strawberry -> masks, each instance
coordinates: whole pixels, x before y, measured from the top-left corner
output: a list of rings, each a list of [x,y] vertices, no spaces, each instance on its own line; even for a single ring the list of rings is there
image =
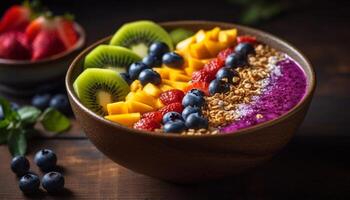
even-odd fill
[[[29,24],[30,20],[30,16],[31,12],[29,8],[24,6],[15,5],[7,9],[2,18],[0,22],[0,33],[10,31],[24,31],[27,25]]]
[[[159,124],[162,120],[162,116],[163,117],[161,113],[157,111],[151,111],[153,112],[148,112],[143,114],[141,117],[141,119],[145,118],[152,119],[152,120],[158,122]]]
[[[237,39],[237,43],[243,43],[243,42],[255,44],[257,42],[256,37],[245,35],[241,36],[238,36]]]
[[[149,118],[143,118],[141,119],[134,124],[133,128],[141,130],[153,131],[155,129],[160,128],[160,123],[157,122]]]
[[[234,49],[232,48],[228,48],[226,49],[225,49],[220,52],[219,53],[217,57],[217,58],[223,62],[225,62],[225,61],[228,56],[229,55],[233,53],[234,53]]]
[[[166,113],[174,111],[175,112],[181,113],[183,109],[183,107],[181,103],[177,102],[176,103],[172,103],[168,105],[167,105],[159,110],[160,113],[164,116]]]
[[[209,96],[208,88],[209,84],[205,82],[194,82],[192,83],[184,89],[185,94],[186,93],[192,90],[193,89],[198,89],[204,92],[205,94],[205,95]]]
[[[11,59],[21,60],[30,59],[31,57],[31,52],[29,43],[25,35],[25,34],[19,32],[13,31],[11,32],[7,32],[0,35],[0,58]]]
[[[33,50],[32,56],[32,60],[39,60],[59,53],[64,51],[65,49],[63,42],[59,39],[57,31],[41,31],[35,38],[32,44],[32,52]]]
[[[25,31],[27,36],[31,42],[32,41],[36,38],[40,32],[45,31],[56,31],[58,34],[58,36],[63,43],[66,49],[68,49],[75,45],[78,39],[78,36],[74,28],[74,26],[73,21],[70,20],[63,17],[41,16],[36,19],[29,24]]]
[[[224,64],[224,61],[219,60],[221,59],[216,58],[214,59],[213,59],[206,64],[204,65],[203,70],[207,72],[212,75],[213,73],[215,77],[215,73],[216,74],[218,70],[222,68]]]
[[[161,93],[159,97],[162,102],[164,105],[168,105],[172,103],[181,102],[182,102],[182,98],[184,97],[184,92],[182,90],[174,89],[170,89],[172,90],[168,90],[162,93]]]
[[[192,82],[203,82],[208,83],[212,81],[214,78],[215,80],[215,73],[211,73],[206,71],[202,69],[202,70],[197,71],[192,73]]]

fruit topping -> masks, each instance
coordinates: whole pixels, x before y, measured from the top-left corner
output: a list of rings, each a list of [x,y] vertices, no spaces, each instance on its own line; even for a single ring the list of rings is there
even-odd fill
[[[29,161],[28,161],[26,157],[22,156],[16,156],[12,159],[11,164],[11,170],[18,176],[22,176],[27,173],[30,167]]]
[[[231,54],[227,57],[225,62],[225,66],[228,67],[234,68],[246,66],[247,64],[246,56],[243,54],[237,53],[233,53]]]
[[[145,69],[151,68],[142,62],[134,62],[136,63],[132,63],[129,68],[128,72],[131,79],[133,80],[137,79],[141,71],[143,71]]]
[[[143,118],[141,119],[134,124],[133,127],[136,129],[142,130],[153,131],[155,129],[160,128],[160,123],[159,123],[156,121],[152,119],[148,118]]]
[[[156,67],[160,67],[162,63],[161,58],[159,58],[153,55],[148,55],[146,56],[142,59],[142,61],[143,63],[152,68]]]
[[[186,126],[184,122],[185,121],[180,120],[176,120],[174,121],[170,121],[165,124],[163,128],[164,132],[167,133],[180,133],[184,131],[185,129],[186,131]]]
[[[201,107],[204,103],[204,98],[201,96],[197,95],[193,93],[187,93],[184,97],[182,101],[182,105],[185,107],[190,106],[194,106]]]
[[[220,61],[224,63],[225,62],[227,57],[231,54],[234,53],[234,49],[232,48],[229,48],[222,50],[218,55],[217,57]]]
[[[145,57],[148,52],[148,47],[154,42],[164,42],[172,51],[173,47],[172,41],[169,35],[162,27],[155,23],[150,21],[138,21],[125,24],[115,33],[110,42],[111,45],[122,46],[129,48],[141,57]]]
[[[133,52],[128,49],[123,47],[104,45],[99,45],[99,46],[95,48],[85,57],[84,66],[86,69],[89,68],[106,68],[115,70],[120,73],[125,72],[127,72],[128,69],[131,64],[137,61],[141,60],[141,58]]]
[[[76,93],[80,100],[83,104],[94,112],[103,116],[107,115],[107,104],[110,103],[119,101],[124,100],[125,96],[129,93],[129,86],[119,74],[113,70],[107,69],[91,68],[86,70],[77,77],[74,83],[74,89]]]
[[[156,111],[151,111],[153,112],[148,112],[143,114],[141,117],[141,119],[146,118],[150,119],[158,123],[161,123],[163,116],[161,113],[162,112]]]
[[[185,95],[183,91],[181,90],[176,89],[173,89],[166,91],[160,94],[159,99],[161,100],[163,104],[168,105],[172,103],[177,103],[175,102],[181,103],[184,96]]]
[[[64,187],[65,182],[64,178],[61,173],[57,172],[50,172],[46,174],[45,174],[42,179],[42,185],[45,190],[50,193],[56,193],[61,191]]]
[[[236,71],[234,69],[227,67],[223,67],[225,68],[221,68],[216,74],[216,79],[218,80],[222,80],[226,82],[232,83],[233,82],[232,78],[238,75]]]
[[[223,67],[224,63],[224,61],[223,63],[220,59],[214,58],[216,59],[213,59],[206,64],[204,65],[203,70],[211,74],[216,74],[216,73],[219,69]]]
[[[224,93],[228,91],[229,91],[230,87],[230,86],[227,82],[220,80],[216,79],[212,81],[211,81],[209,85],[209,91],[210,95],[214,95],[216,93]]]
[[[39,168],[43,171],[45,172],[48,171],[55,169],[57,161],[57,157],[55,153],[51,150],[47,149],[42,149],[36,153],[34,157],[34,161]]]
[[[143,86],[144,86],[149,83],[151,83],[155,85],[159,85],[161,82],[161,78],[159,74],[155,71],[151,69],[143,69],[145,70],[141,71],[138,77],[138,78]]]
[[[132,82],[132,81],[128,73],[123,72],[121,74],[120,72],[120,76],[126,81],[124,82],[127,82],[129,86]]]
[[[141,117],[140,113],[137,112],[137,113],[118,114],[114,115],[108,115],[104,117],[109,120],[117,123],[128,127],[132,127],[133,125],[134,124],[139,121]]]
[[[170,53],[165,53],[162,58],[162,62],[167,66],[175,68],[179,68],[183,66],[184,62],[184,60],[182,56],[174,52],[168,52]]]
[[[193,89],[197,89],[203,92],[204,92],[205,95],[209,95],[208,88],[209,83],[203,82],[194,82],[192,83],[183,90],[186,93],[192,90]]]
[[[39,190],[40,182],[40,180],[38,176],[34,174],[30,173],[28,173],[20,178],[19,183],[19,187],[22,192],[26,194],[30,194],[35,193]]]
[[[208,120],[202,116],[198,113],[191,113],[193,114],[189,114],[185,121],[185,124],[187,128],[194,129],[207,129],[208,127]]]
[[[187,108],[186,106],[182,112],[182,115],[183,119],[186,119],[190,114],[195,113],[199,113],[199,115],[202,115],[201,109],[199,107],[195,106],[187,106]]]
[[[154,56],[158,58],[160,58],[166,53],[170,51],[168,45],[163,42],[155,42],[151,44],[148,51],[148,55]]]
[[[198,96],[204,97],[205,95],[205,94],[202,90],[195,88],[196,89],[192,89],[188,92],[194,94]]]
[[[235,48],[235,52],[246,56],[249,54],[255,54],[255,50],[253,45],[250,43],[239,43]]]
[[[183,109],[183,107],[181,103],[172,103],[170,104],[165,106],[158,111],[162,114],[163,117],[166,113],[174,111],[175,112],[182,113]]]
[[[185,40],[185,39],[190,37],[195,34],[193,33],[195,32],[186,29],[180,28],[178,28],[173,30],[169,33],[172,40],[175,45],[181,41]]]
[[[180,113],[176,112],[170,112],[166,113],[163,117],[163,124],[165,124],[169,122],[173,122],[177,120],[183,121],[182,115]]]
[[[237,43],[248,43],[255,44],[257,42],[256,37],[245,35],[241,36],[238,36],[237,39]]]
[[[201,82],[208,83],[215,78],[215,73],[208,72],[204,70],[199,70],[201,71],[197,71],[192,74],[192,82]]]

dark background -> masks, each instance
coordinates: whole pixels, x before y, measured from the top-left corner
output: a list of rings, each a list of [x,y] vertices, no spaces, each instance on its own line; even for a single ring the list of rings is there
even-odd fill
[[[249,176],[241,183],[233,184],[242,186],[233,189],[231,183],[222,183],[222,186],[205,186],[205,188],[215,187],[210,195],[226,198],[233,197],[228,195],[232,190],[248,198],[254,198],[268,199],[273,197],[277,199],[350,199],[350,164],[349,160],[350,146],[350,50],[350,1],[284,1],[289,8],[274,18],[251,25],[271,33],[292,43],[308,57],[316,70],[318,80],[316,92],[310,109],[305,121],[289,145],[270,162],[258,169],[254,176]],[[142,19],[149,19],[157,21],[182,20],[192,19],[221,21],[239,23],[242,8],[236,5],[223,0],[199,1],[178,1],[174,0],[161,2],[139,1],[68,0],[42,1],[56,13],[62,13],[68,11],[75,14],[77,21],[85,27],[89,44],[101,38],[111,34],[124,22]],[[4,11],[9,5],[19,1],[7,1],[1,0],[0,13]],[[255,179],[264,181],[257,184]],[[196,190],[201,190],[199,186]]]

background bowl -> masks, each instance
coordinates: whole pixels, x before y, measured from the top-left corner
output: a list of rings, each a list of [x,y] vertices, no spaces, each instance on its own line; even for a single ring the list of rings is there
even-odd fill
[[[0,90],[7,93],[23,95],[30,94],[34,92],[34,88],[41,85],[46,84],[54,84],[58,79],[63,77],[67,69],[68,64],[74,59],[85,44],[86,35],[84,30],[79,24],[75,23],[75,29],[79,35],[79,39],[74,47],[73,47],[68,50],[55,55],[48,58],[37,61],[24,60],[24,61],[19,60],[0,59]]]
[[[74,112],[77,119],[82,126],[87,136],[98,149],[108,157],[117,163],[136,172],[165,180],[182,183],[214,179],[235,175],[253,167],[269,159],[279,150],[286,145],[302,122],[309,106],[315,87],[315,74],[308,60],[294,47],[282,40],[265,32],[242,26],[228,23],[201,21],[175,21],[175,22],[160,23],[165,29],[169,30],[180,27],[194,30],[209,29],[218,26],[224,29],[237,28],[240,34],[247,34],[256,36],[258,40],[286,53],[301,65],[307,76],[307,93],[301,102],[291,110],[279,118],[248,128],[240,130],[232,134],[196,136],[184,136],[172,134],[164,134],[134,130],[108,121],[89,110],[81,104],[73,89],[73,82],[82,71],[84,57],[97,45],[108,42],[111,37],[100,40],[86,49],[73,61],[66,75],[66,85],[70,101]]]

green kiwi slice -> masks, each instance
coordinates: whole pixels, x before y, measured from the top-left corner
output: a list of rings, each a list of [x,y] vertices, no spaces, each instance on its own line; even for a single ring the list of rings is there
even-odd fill
[[[168,33],[159,25],[151,21],[141,20],[143,21],[138,21],[124,24],[119,30],[115,33],[110,42],[111,45],[122,46],[126,47],[130,49],[141,57],[145,57],[147,55],[150,44],[154,42],[163,42],[168,45],[170,50],[173,50],[173,45],[172,40]]]
[[[106,68],[115,70],[119,72],[119,73],[123,72],[127,72],[128,68],[133,62],[140,61],[141,59],[139,56],[129,49],[128,49],[124,47],[105,45],[99,45],[90,52],[85,58],[84,67],[87,68]]]
[[[86,107],[90,109],[94,112],[102,116],[108,115],[107,110],[107,104],[115,102],[124,100],[126,95],[128,94],[130,90],[129,86],[123,78],[115,71],[110,69],[94,68],[89,68],[84,71],[78,76],[73,85],[75,92],[80,100]]]

